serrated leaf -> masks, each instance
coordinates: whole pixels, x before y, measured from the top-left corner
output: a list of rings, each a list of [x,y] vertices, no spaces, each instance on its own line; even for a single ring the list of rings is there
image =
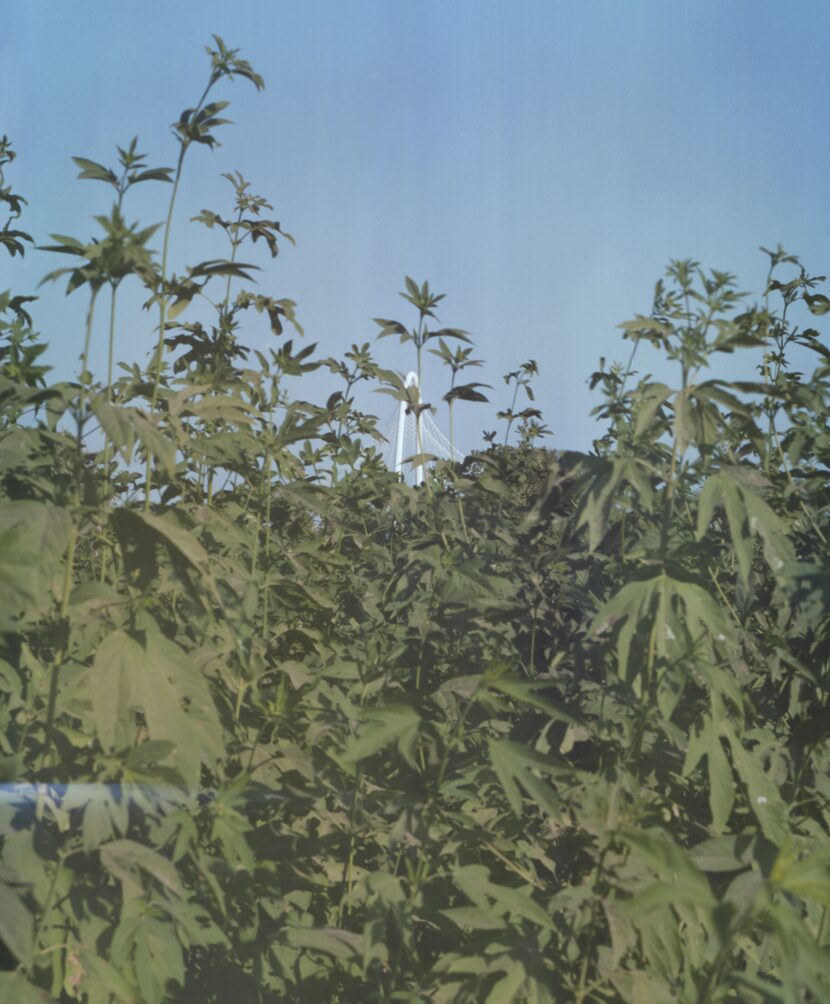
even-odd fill
[[[101,863],[117,877],[123,880],[125,873],[145,872],[166,889],[180,897],[185,897],[185,891],[175,866],[167,859],[150,847],[129,839],[120,839],[109,843],[100,848]]]
[[[99,953],[94,946],[82,948],[80,955],[81,966],[84,973],[84,991],[89,998],[112,1001],[113,997],[118,1004],[142,1004],[134,987],[116,967]]]
[[[654,830],[625,830],[620,835],[657,874],[659,881],[642,887],[631,899],[619,904],[620,912],[629,917],[636,917],[640,911],[649,911],[660,905],[680,902],[707,907],[714,906],[715,899],[705,875],[697,868],[688,853],[674,842],[669,834]]]
[[[81,170],[78,176],[79,179],[87,179],[103,181],[117,187],[118,180],[115,174],[109,169],[93,161],[83,157],[73,156],[72,159]]]
[[[758,822],[764,835],[771,841],[779,846],[784,843],[788,830],[788,808],[782,797],[778,787],[765,771],[764,766],[763,753],[757,746],[750,750],[732,729],[724,724],[722,730],[729,741],[733,764],[736,772],[747,791],[750,810]]]
[[[143,995],[142,1004],[148,1004],[154,998],[160,1002],[167,998],[165,991],[168,980],[184,987],[185,973],[183,953],[178,938],[170,936],[170,930],[166,925],[150,918],[146,918],[136,927],[135,938],[135,952],[136,970]],[[146,978],[152,976],[152,981]]]
[[[652,487],[650,479],[653,473],[647,464],[633,456],[618,456],[610,458],[584,457],[580,463],[580,471],[584,476],[585,486],[576,511],[576,527],[587,526],[589,535],[589,547],[592,552],[598,547],[605,535],[608,525],[611,507],[622,484],[627,483],[634,489],[642,506],[648,510],[652,500]]]
[[[746,583],[750,572],[752,556],[752,535],[761,537],[765,560],[774,573],[780,573],[783,566],[795,560],[795,553],[787,535],[787,525],[751,487],[751,482],[743,476],[744,468],[738,468],[734,471],[723,470],[707,479],[701,492],[698,510],[697,539],[701,540],[706,533],[716,507],[721,504],[726,512],[732,545],[737,559],[742,580]]]
[[[671,388],[661,383],[655,383],[647,386],[644,390],[640,399],[640,405],[637,412],[637,418],[635,424],[635,435],[639,436],[651,425],[658,410],[672,393]]]
[[[135,414],[134,410],[113,405],[101,397],[96,397],[92,403],[92,409],[106,435],[116,450],[121,453],[126,464],[130,462],[135,442]]]
[[[413,768],[417,767],[414,757],[414,746],[420,728],[421,720],[417,712],[409,705],[393,704],[367,715],[358,735],[347,744],[340,758],[346,764],[355,764],[361,760],[373,755],[386,746],[394,742],[405,759]]]
[[[175,458],[176,450],[175,446],[164,434],[155,421],[135,410],[132,416],[132,421],[136,435],[147,455],[155,458],[170,476],[175,473]]]
[[[553,920],[527,892],[490,881],[488,868],[478,864],[462,866],[453,871],[453,880],[458,887],[479,909],[495,911],[499,915],[512,914],[515,919],[524,919],[539,927],[549,930],[556,929]]]
[[[543,681],[526,681],[503,676],[487,681],[487,688],[509,696],[520,703],[535,707],[547,713],[552,719],[570,724],[580,725],[585,723],[585,718],[575,709],[568,708],[546,696],[536,693],[541,689],[550,688],[550,684]]]
[[[113,751],[117,746],[126,745],[132,738],[133,722],[131,711],[134,706],[136,684],[143,677],[145,654],[141,646],[132,638],[120,629],[108,634],[97,648],[90,675],[90,689],[96,732],[105,751]]]
[[[712,816],[712,827],[715,832],[721,832],[725,829],[734,804],[735,796],[735,786],[731,766],[723,748],[720,737],[714,726],[711,722],[704,735],[709,783],[709,803]]]
[[[606,602],[596,615],[590,629],[590,635],[596,638],[604,636],[614,630],[618,622],[622,622],[617,635],[617,651],[618,673],[624,679],[632,678],[633,674],[629,665],[629,657],[635,633],[643,634],[650,629],[653,606],[662,586],[662,575],[647,580],[631,582],[624,586]]]
[[[488,740],[488,750],[491,764],[500,782],[510,806],[516,816],[520,818],[523,814],[522,799],[520,789],[521,787],[543,811],[555,817],[561,810],[561,803],[554,791],[549,785],[534,774],[534,770],[552,770],[554,765],[533,750],[520,744],[507,740]]]
[[[130,184],[134,184],[149,181],[159,181],[173,183],[173,169],[169,168],[155,168],[143,170],[129,175]]]

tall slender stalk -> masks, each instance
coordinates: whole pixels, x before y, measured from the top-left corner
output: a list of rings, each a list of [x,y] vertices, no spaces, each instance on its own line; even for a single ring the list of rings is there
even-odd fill
[[[509,435],[514,419],[513,414],[517,401],[520,384],[518,378],[517,378],[511,405],[509,410],[510,414],[508,421],[504,439],[504,446],[507,446]]]
[[[232,265],[235,261],[238,248],[241,244],[242,240],[238,238],[238,228],[243,216],[243,211],[241,207],[238,211],[235,227],[234,234],[231,238],[231,250],[230,261]],[[233,276],[230,273],[227,278],[226,289],[223,304],[224,312],[227,313],[230,297],[231,284]]]
[[[159,294],[159,314],[158,339],[155,351],[153,385],[150,404],[151,411],[155,411],[158,400],[164,356],[164,343],[168,298],[164,288],[166,282],[171,228],[176,201],[181,179],[185,156],[190,146],[190,139],[183,136],[180,140],[180,148],[164,227],[161,268],[158,282]],[[151,459],[149,452],[146,459],[144,511],[149,511],[152,482]],[[213,73],[193,113],[195,115],[200,111],[209,92],[217,78]]]
[[[93,328],[95,305],[100,286],[94,285],[91,288],[90,299],[86,315],[85,324],[85,338],[81,361],[82,384],[85,386],[85,374],[89,372],[88,365],[90,347]]]
[[[114,347],[116,316],[116,307],[117,295],[119,283],[114,281],[111,285],[111,295],[109,325],[108,340],[107,392],[109,398],[112,392],[114,355]]]

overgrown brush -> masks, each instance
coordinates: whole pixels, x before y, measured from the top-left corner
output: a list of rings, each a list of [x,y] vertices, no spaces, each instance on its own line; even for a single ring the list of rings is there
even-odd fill
[[[185,158],[193,144],[212,146],[226,101],[207,101],[226,78],[262,79],[217,37],[205,93],[177,122],[177,167],[149,168],[135,141],[119,149],[116,169],[76,157],[82,176],[113,187],[115,204],[92,241],[56,235],[50,249],[70,256],[68,290],[89,299],[80,373],[73,383],[50,384],[28,296],[0,296],[0,673],[3,773],[0,933],[6,949],[0,992],[3,1002],[458,1002],[817,1002],[830,1000],[830,800],[828,464],[828,352],[817,330],[793,326],[795,309],[823,315],[830,305],[795,257],[774,250],[762,303],[747,305],[730,275],[673,261],[648,313],[623,325],[632,360],[594,373],[608,430],[590,455],[551,452],[536,443],[546,430],[536,407],[517,410],[536,368],[532,361],[514,372],[505,441],[458,463],[437,463],[420,489],[406,486],[379,461],[372,420],[355,409],[354,388],[367,380],[406,400],[401,376],[378,368],[367,344],[325,361],[283,337],[286,324],[298,328],[293,301],[252,290],[253,254],[291,239],[238,173],[230,212],[202,211],[197,222],[226,234],[229,254],[172,274],[167,256]],[[407,280],[415,326],[382,318],[381,331],[434,349],[452,371],[447,401],[482,401],[481,383],[457,383],[471,359],[465,331],[436,327],[437,294]],[[113,368],[121,282],[141,283],[158,317],[156,349],[148,364]],[[171,184],[163,229],[126,224],[131,186]],[[289,396],[285,380],[323,365],[345,384],[321,406]],[[709,376],[720,353],[746,349],[762,358],[756,379],[731,383]],[[676,363],[677,386],[637,379],[632,366],[644,342]],[[91,373],[92,338],[101,295],[109,308],[107,380]],[[10,218],[0,240],[14,257],[32,240],[15,226],[24,202],[0,179]],[[242,326],[254,311],[280,341],[268,354],[246,348]],[[789,368],[793,344],[817,357],[809,380]],[[211,296],[210,319],[193,305]]]

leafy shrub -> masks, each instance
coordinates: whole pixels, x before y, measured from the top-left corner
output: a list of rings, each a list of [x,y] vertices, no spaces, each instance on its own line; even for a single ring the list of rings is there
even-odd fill
[[[52,248],[72,261],[51,275],[89,298],[81,371],[75,382],[51,384],[25,296],[0,297],[0,706],[3,779],[0,935],[5,943],[3,1001],[170,1002],[180,1001],[793,1002],[830,1000],[830,717],[828,713],[828,357],[817,330],[792,325],[797,306],[821,316],[830,306],[796,258],[774,250],[763,303],[747,306],[729,275],[673,261],[649,312],[623,325],[632,361],[594,373],[608,430],[590,455],[552,452],[536,443],[546,430],[535,406],[518,411],[520,389],[532,402],[532,361],[514,372],[505,441],[458,463],[437,463],[423,487],[406,487],[379,462],[373,420],[355,409],[354,387],[367,380],[406,400],[402,378],[377,366],[366,344],[327,361],[283,336],[296,322],[294,302],[252,291],[253,251],[275,256],[289,237],[238,173],[230,214],[202,211],[197,222],[227,235],[228,255],[171,275],[167,259],[177,191],[193,144],[212,146],[227,102],[208,100],[227,77],[263,84],[253,69],[217,37],[205,94],[179,118],[176,168],[148,167],[135,142],[118,151],[117,169],[76,157],[82,176],[113,187],[115,204],[91,242],[55,235]],[[450,403],[483,400],[482,385],[455,379],[472,361],[466,332],[432,327],[439,296],[407,280],[415,327],[383,318],[380,331],[435,349],[451,369]],[[117,294],[123,281],[141,282],[158,317],[158,346],[148,366],[113,368]],[[135,183],[172,186],[162,233],[126,223],[124,201]],[[321,406],[288,396],[286,380],[323,364],[345,381]],[[761,350],[759,378],[729,383],[705,374],[720,352]],[[100,381],[89,369],[95,311],[102,293],[110,305],[108,377]],[[677,364],[678,387],[635,377],[632,362],[645,342]],[[0,237],[13,257],[32,239],[15,228],[24,200],[0,186],[10,218]],[[266,354],[245,347],[242,326],[252,309],[281,341]],[[818,357],[809,380],[789,368],[794,344]],[[191,305],[210,287],[215,314],[200,322]],[[3,140],[0,168],[13,156]]]

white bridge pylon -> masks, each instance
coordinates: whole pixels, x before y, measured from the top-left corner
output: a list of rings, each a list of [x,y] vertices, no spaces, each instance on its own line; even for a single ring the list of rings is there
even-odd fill
[[[406,401],[401,400],[392,419],[386,424],[385,437],[388,444],[384,454],[387,463],[404,480],[408,480],[405,465],[406,458],[425,453],[443,459],[464,460],[464,455],[458,450],[453,448],[434,421],[429,409],[425,409],[417,416]],[[415,372],[408,372],[404,382],[405,387],[416,387],[415,399],[419,404],[421,399],[418,377]],[[415,485],[420,484],[425,480],[425,469],[422,463],[415,466],[413,472]]]

